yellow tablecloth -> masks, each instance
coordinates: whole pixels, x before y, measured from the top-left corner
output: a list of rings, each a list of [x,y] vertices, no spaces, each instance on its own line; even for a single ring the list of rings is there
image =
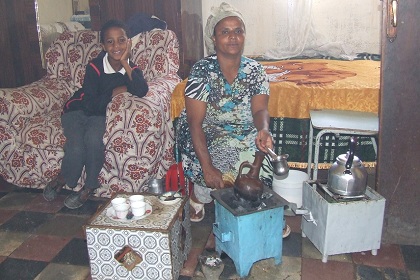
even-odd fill
[[[281,117],[302,119],[309,118],[309,109],[335,109],[373,112],[377,113],[379,104],[380,66],[380,61],[362,60],[347,61],[318,59],[304,59],[302,60],[289,60],[261,62],[269,76],[270,84],[269,113],[271,117]],[[172,119],[178,117],[185,105],[184,94],[186,79],[177,85],[173,93],[171,104],[171,113]]]

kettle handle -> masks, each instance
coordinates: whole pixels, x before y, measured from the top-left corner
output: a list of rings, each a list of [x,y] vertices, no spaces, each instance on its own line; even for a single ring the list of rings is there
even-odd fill
[[[351,136],[350,140],[349,149],[349,153],[348,158],[346,162],[345,167],[346,168],[344,172],[342,173],[346,174],[350,174],[351,175],[352,173],[350,169],[351,169],[354,157],[354,153],[356,142],[356,141],[353,136],[352,138]]]

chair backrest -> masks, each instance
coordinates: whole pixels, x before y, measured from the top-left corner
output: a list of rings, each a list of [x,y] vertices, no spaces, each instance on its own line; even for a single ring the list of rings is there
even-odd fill
[[[176,74],[179,68],[179,42],[174,32],[170,30],[165,30],[155,29],[148,32],[143,32],[138,34],[132,38],[132,61],[138,65],[143,71],[146,80],[153,80],[154,78],[164,76],[170,74]]]
[[[85,71],[85,67],[89,61],[97,56],[101,51],[99,31],[81,30],[83,31],[69,32],[63,32],[51,45],[45,55],[47,66],[47,75],[53,78],[63,79],[69,82],[72,86],[79,87],[82,85]]]
[[[82,86],[85,72],[85,67],[89,61],[97,56],[102,50],[100,43],[99,31],[83,30],[74,32],[64,32],[54,41],[48,50],[45,55],[47,64],[47,73],[50,77],[63,79],[69,82],[73,86],[79,88]],[[130,59],[142,69],[145,77],[149,81],[155,79],[153,78],[171,74],[176,74],[179,68],[179,44],[176,36],[174,32],[170,30],[164,30],[156,29],[151,31],[138,34],[132,38],[132,55]]]

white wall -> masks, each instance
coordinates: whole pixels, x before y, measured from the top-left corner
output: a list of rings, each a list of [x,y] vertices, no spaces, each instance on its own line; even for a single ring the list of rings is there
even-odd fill
[[[38,0],[38,10],[39,24],[42,24],[58,22],[66,22],[70,21],[70,19],[73,13],[72,6],[72,0]]]
[[[380,30],[382,17],[381,10],[382,0],[353,0],[349,1],[339,0],[313,0],[313,18],[315,30],[320,33],[333,42],[343,42],[356,52],[380,53]],[[282,40],[287,34],[287,0],[202,0],[203,28],[204,28],[212,6],[218,6],[222,2],[226,2],[234,6],[243,14],[245,21],[247,34],[244,54],[249,55],[260,55],[265,53],[269,49],[282,46]],[[297,1],[309,1],[307,0],[294,0]]]
[[[36,0],[38,3],[38,12],[39,24],[44,24],[58,22],[68,22],[73,14],[73,2],[75,2],[78,10],[81,11],[89,12],[89,0]]]

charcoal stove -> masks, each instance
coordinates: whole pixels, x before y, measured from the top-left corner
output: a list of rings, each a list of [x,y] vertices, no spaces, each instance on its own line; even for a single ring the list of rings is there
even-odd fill
[[[213,225],[213,232],[216,237],[216,251],[221,255],[223,251],[233,260],[238,274],[241,278],[247,276],[254,262],[264,259],[274,257],[275,263],[280,265],[282,254],[282,236],[284,207],[288,202],[269,188],[265,186],[263,194],[259,201],[253,202],[240,199],[235,194],[233,188],[228,188],[216,190],[210,193],[215,200],[215,222]]]
[[[381,238],[385,205],[385,199],[378,193],[369,187],[367,187],[365,194],[360,196],[354,197],[337,195],[329,191],[325,185],[313,182],[303,182],[303,200],[301,209],[303,216],[301,228],[303,237],[307,237],[321,253],[323,263],[327,262],[328,256],[338,254],[366,251],[371,250],[372,255],[376,255],[381,243]]]

